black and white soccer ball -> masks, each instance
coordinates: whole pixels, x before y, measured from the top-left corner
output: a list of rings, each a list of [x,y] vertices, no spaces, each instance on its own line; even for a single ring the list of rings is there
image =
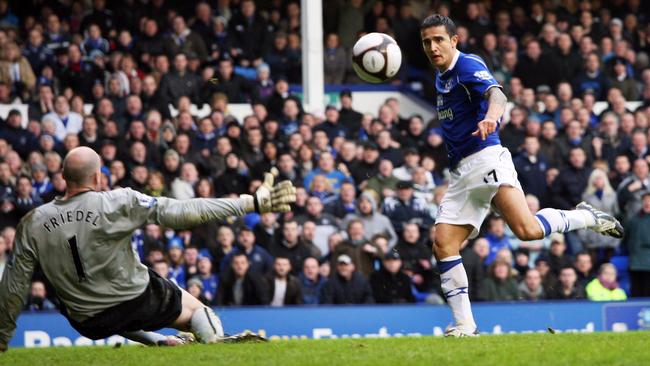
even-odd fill
[[[401,50],[396,41],[391,37],[383,33],[374,32],[365,35],[356,42],[353,48],[353,68],[360,78],[370,83],[381,83],[389,80],[395,76],[399,70],[402,60],[402,55]]]

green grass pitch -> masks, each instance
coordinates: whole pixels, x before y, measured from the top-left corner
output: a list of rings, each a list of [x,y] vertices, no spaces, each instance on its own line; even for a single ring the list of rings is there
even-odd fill
[[[140,346],[55,348],[39,349],[10,349],[8,353],[0,355],[0,365],[27,365],[32,366],[49,365],[135,365],[139,366],[152,365],[355,365],[583,365],[650,365],[650,332],[630,332],[626,333],[553,334],[526,334],[493,336],[487,335],[475,338],[449,339],[433,337],[378,339],[297,340],[247,344],[193,345],[171,348],[148,348]]]

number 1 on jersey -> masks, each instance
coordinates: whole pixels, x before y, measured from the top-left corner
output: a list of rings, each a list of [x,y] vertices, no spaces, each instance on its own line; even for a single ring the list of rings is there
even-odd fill
[[[76,235],[68,239],[68,244],[69,244],[74,263],[75,267],[79,280],[79,282],[83,282],[86,278],[86,277],[79,253],[77,244],[77,240]]]

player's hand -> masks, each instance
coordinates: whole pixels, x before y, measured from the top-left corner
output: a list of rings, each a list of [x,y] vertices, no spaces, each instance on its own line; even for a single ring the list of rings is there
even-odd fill
[[[497,127],[497,123],[495,120],[489,119],[485,119],[481,121],[480,121],[477,126],[478,128],[472,134],[472,136],[480,136],[482,140],[486,140],[487,136],[494,132],[495,131]]]
[[[247,195],[243,195],[240,197],[246,201],[252,200],[252,208],[250,204],[247,205],[247,211],[254,211],[261,214],[271,212],[285,213],[291,211],[290,204],[296,201],[296,190],[291,181],[283,181],[274,186],[274,174],[268,172],[264,174],[264,182],[257,190],[253,196]],[[277,175],[277,168],[275,172]]]

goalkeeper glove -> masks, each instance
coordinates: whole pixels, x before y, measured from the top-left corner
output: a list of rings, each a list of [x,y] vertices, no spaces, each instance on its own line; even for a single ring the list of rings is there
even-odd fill
[[[274,175],[268,172],[264,174],[264,182],[257,190],[254,195],[241,195],[240,197],[243,201],[246,212],[256,212],[261,214],[271,212],[285,213],[291,210],[290,204],[296,201],[296,190],[290,181],[283,181],[274,186]]]

